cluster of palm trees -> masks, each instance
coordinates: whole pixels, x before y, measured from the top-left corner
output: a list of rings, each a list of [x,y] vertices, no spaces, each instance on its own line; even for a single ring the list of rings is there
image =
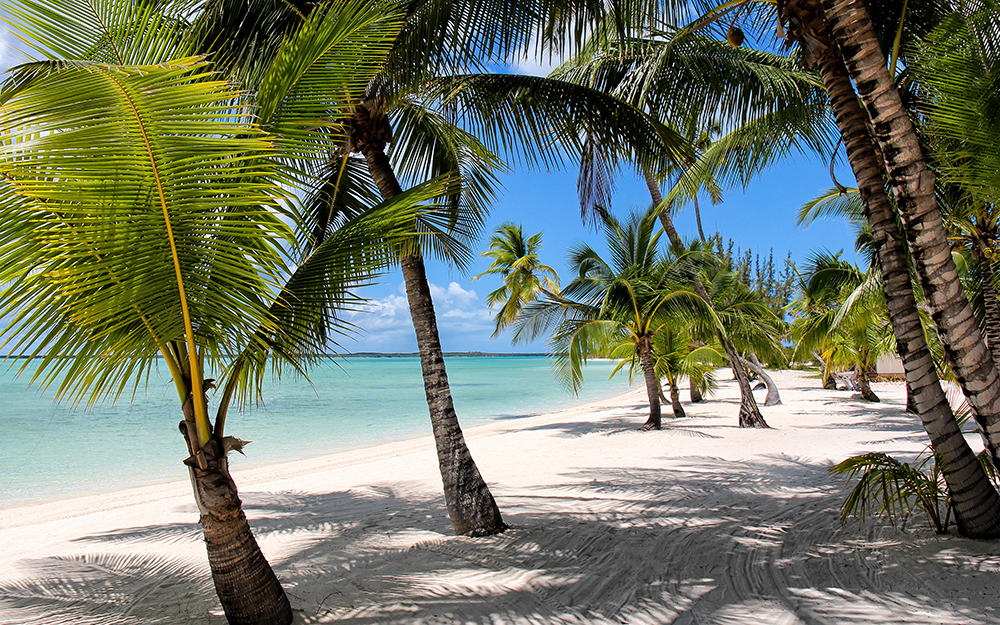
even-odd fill
[[[494,259],[484,274],[501,275],[504,284],[487,298],[496,308],[497,332],[512,325],[514,342],[532,340],[548,334],[557,370],[574,392],[583,381],[583,368],[588,358],[601,357],[620,360],[612,375],[628,364],[633,372],[641,372],[647,391],[650,414],[642,429],[657,430],[662,428],[661,399],[665,399],[662,384],[666,382],[674,417],[685,416],[679,397],[679,384],[684,376],[691,381],[692,399],[699,401],[703,393],[714,385],[713,369],[727,361],[725,342],[738,352],[740,372],[747,365],[764,373],[757,356],[780,363],[783,323],[767,306],[760,294],[748,288],[721,257],[695,241],[689,248],[676,249],[660,244],[662,207],[654,205],[644,214],[632,214],[624,223],[610,214],[603,217],[602,226],[607,252],[603,254],[584,242],[569,250],[568,259],[573,279],[561,288],[555,270],[538,262],[541,233],[525,238],[522,228],[508,223],[497,229],[484,256]]]
[[[831,154],[842,139],[856,176],[897,351],[906,369],[911,405],[926,425],[954,496],[959,531],[968,536],[1000,536],[1000,498],[967,447],[942,391],[920,312],[928,310],[945,364],[963,386],[994,462],[1000,464],[1000,327],[994,281],[996,163],[995,8],[992,4],[913,6],[873,25],[859,0],[795,0],[778,4],[730,2],[691,22],[687,3],[568,0],[325,0],[63,0],[0,0],[9,27],[37,59],[12,69],[0,91],[0,301],[5,351],[41,357],[40,382],[58,384],[59,397],[91,402],[133,394],[154,366],[166,366],[177,388],[183,437],[217,592],[231,623],[289,623],[292,615],[285,593],[252,537],[225,456],[244,443],[225,431],[229,405],[257,399],[267,371],[302,372],[352,327],[339,314],[360,302],[351,290],[394,265],[403,268],[449,515],[458,534],[489,535],[507,527],[464,442],[451,397],[424,265],[431,256],[462,266],[498,186],[495,176],[513,164],[546,168],[579,161],[581,210],[602,227],[613,255],[606,260],[585,245],[573,250],[574,278],[564,287],[531,257],[539,242],[509,228],[492,249],[507,286],[490,300],[509,303],[497,320],[528,337],[550,329],[568,381],[579,384],[582,360],[593,354],[627,356],[648,382],[651,428],[659,427],[660,378],[667,381],[673,400],[682,374],[708,386],[707,365],[728,360],[741,388],[740,426],[765,427],[744,368],[778,348],[767,308],[743,291],[703,240],[686,245],[671,223],[672,214],[705,190],[712,197],[794,150]],[[609,213],[610,181],[620,169],[633,167],[646,177],[652,210],[621,223]],[[488,74],[485,70],[527,50],[572,58],[548,78]],[[946,223],[969,250],[987,320],[986,337],[963,289]],[[741,31],[776,23],[795,53],[788,55],[739,47]],[[213,419],[206,392],[220,388]],[[668,240],[659,246],[657,219]]]

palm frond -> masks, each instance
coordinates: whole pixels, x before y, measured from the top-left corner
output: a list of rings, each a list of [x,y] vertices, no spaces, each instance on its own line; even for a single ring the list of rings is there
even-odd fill
[[[563,81],[528,76],[492,75],[459,75],[438,79],[426,85],[425,98],[438,102],[475,135],[489,139],[486,145],[490,151],[521,165],[532,167],[559,168],[568,154],[576,161],[586,151],[599,150],[607,162],[632,161],[641,165],[664,155],[681,155],[687,152],[686,142],[675,131],[631,106],[611,96],[589,88]]]
[[[196,58],[142,67],[113,67],[97,63],[52,72],[42,80],[8,90],[0,128],[0,168],[8,201],[3,202],[0,283],[4,283],[3,312],[17,316],[6,329],[9,345],[32,354],[46,354],[38,373],[48,385],[65,372],[58,395],[92,401],[122,393],[167,343],[179,341],[217,366],[260,326],[268,324],[267,303],[285,269],[277,246],[291,241],[288,229],[271,211],[280,196],[270,139],[250,123],[250,111],[240,105],[243,95],[208,74],[204,62]],[[198,362],[191,361],[192,376],[198,371]]]
[[[258,114],[264,126],[281,138],[283,148],[288,152],[310,154],[316,150],[327,153],[332,141],[336,144],[342,121],[353,112],[358,100],[363,97],[372,79],[381,68],[392,47],[403,21],[402,14],[385,6],[361,0],[346,0],[325,5],[315,11],[281,44],[273,61],[263,77],[257,98]]]
[[[837,188],[831,188],[821,195],[806,203],[799,209],[798,218],[798,226],[807,227],[818,219],[829,217],[843,218],[853,223],[866,223],[863,203],[856,188],[849,188],[846,193],[841,193]]]
[[[271,364],[270,371],[279,376],[285,365],[302,374],[310,363],[324,356],[339,336],[353,334],[358,329],[341,317],[343,312],[360,309],[365,300],[353,294],[353,289],[366,285],[398,260],[398,248],[418,234],[413,230],[419,220],[433,220],[432,214],[449,212],[435,200],[455,192],[459,178],[452,175],[437,178],[415,187],[347,221],[332,231],[291,274],[270,307],[271,322],[260,328],[234,362],[226,378],[215,434],[220,437],[230,400],[235,398],[240,405],[259,399],[268,360]]]
[[[156,0],[62,0],[57,3],[34,0],[0,0],[0,8],[4,12],[8,26],[25,48],[38,55],[37,59],[87,60],[109,64],[133,66],[152,65],[185,55],[183,51],[184,16],[181,9]]]

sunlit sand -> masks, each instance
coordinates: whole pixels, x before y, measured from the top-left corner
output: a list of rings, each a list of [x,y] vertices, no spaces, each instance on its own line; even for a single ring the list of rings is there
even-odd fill
[[[916,418],[904,412],[905,388],[896,382],[873,385],[884,403],[868,405],[845,391],[827,391],[800,372],[776,373],[784,405],[760,409],[773,430],[737,429],[737,390],[723,372],[720,392],[704,404],[685,404],[687,419],[666,419],[662,432],[638,432],[645,418],[641,387],[616,399],[542,416],[507,420],[467,431],[469,445],[512,530],[485,540],[451,536],[430,437],[236,473],[246,510],[262,548],[287,590],[299,623],[682,623],[741,624],[857,623],[1000,624],[1000,541],[970,541],[953,534],[938,537],[920,515],[894,527],[882,520],[839,525],[842,480],[827,473],[830,464],[865,451],[885,451],[908,461],[927,441]],[[225,623],[211,581],[194,503],[185,481],[159,487],[0,510],[0,623]]]

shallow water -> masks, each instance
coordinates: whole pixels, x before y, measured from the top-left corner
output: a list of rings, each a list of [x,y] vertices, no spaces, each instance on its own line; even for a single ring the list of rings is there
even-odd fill
[[[87,408],[54,403],[52,392],[42,393],[28,385],[35,362],[19,377],[5,367],[0,369],[0,507],[185,478],[180,461],[187,455],[177,425],[181,418],[176,392],[165,371],[155,376],[133,401]],[[310,381],[288,376],[264,389],[264,404],[245,411],[230,410],[226,433],[254,442],[245,449],[248,457],[230,454],[233,469],[302,458],[431,433],[417,357],[333,359],[310,371]],[[591,362],[585,370],[586,382],[579,396],[573,397],[554,377],[545,357],[455,357],[446,361],[459,420],[466,427],[503,419],[515,419],[624,392],[629,384],[622,374],[609,381],[613,362]]]

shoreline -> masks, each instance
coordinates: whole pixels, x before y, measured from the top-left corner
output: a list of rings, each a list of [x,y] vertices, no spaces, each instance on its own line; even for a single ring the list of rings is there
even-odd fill
[[[58,401],[9,374],[0,376],[0,394],[8,401],[0,425],[6,435],[0,447],[0,509],[149,487],[188,478],[181,462],[187,453],[177,431],[176,393],[167,380],[156,377],[133,400],[82,407]],[[312,458],[426,435],[431,433],[418,358],[380,358],[341,362],[325,361],[312,369],[310,379],[291,376],[265,383],[263,401],[231,409],[227,433],[252,442],[245,457],[235,453],[229,457],[233,470]],[[551,363],[545,358],[464,358],[449,367],[453,393],[463,428],[599,401],[628,388],[626,378],[604,379],[612,367],[603,365],[587,368],[594,379],[575,397],[550,373]]]
[[[57,520],[101,512],[188,495],[193,500],[190,482],[181,472],[179,462],[178,477],[145,485],[80,494],[70,494],[40,501],[23,503],[0,508],[0,530],[15,528],[30,524]],[[366,445],[349,449],[241,468],[231,468],[231,473],[238,489],[242,492],[243,488],[279,479],[288,479],[307,474],[433,449],[433,436],[429,433],[407,439]],[[498,419],[491,423],[463,427],[463,435],[469,440],[520,429],[509,424],[520,424],[531,420],[558,419],[565,413],[590,412],[601,408],[603,404],[627,399],[641,389],[637,387],[605,398],[572,405],[555,411],[514,419]],[[24,514],[30,508],[30,514]]]
[[[481,540],[453,535],[443,500],[436,456],[429,437],[234,473],[255,538],[289,595],[297,625],[339,622],[421,625],[463,623],[586,625],[718,624],[813,625],[825,624],[1000,625],[995,589],[1000,575],[1000,541],[976,541],[935,533],[920,513],[894,526],[881,519],[839,521],[844,479],[830,475],[828,466],[852,455],[880,450],[908,462],[927,445],[918,418],[906,412],[903,384],[873,383],[883,403],[870,405],[843,391],[826,391],[798,372],[771,372],[781,389],[783,405],[760,408],[772,430],[738,428],[738,389],[720,373],[720,391],[705,404],[686,404],[687,418],[666,420],[663,431],[640,432],[645,413],[643,389],[573,408],[468,429],[468,445],[511,530]],[[161,492],[149,502],[120,497],[98,510],[63,503],[63,515],[0,529],[0,621],[7,625],[90,623],[148,625],[168,623],[226,624],[213,590],[195,505],[187,484],[180,481],[176,495]]]

